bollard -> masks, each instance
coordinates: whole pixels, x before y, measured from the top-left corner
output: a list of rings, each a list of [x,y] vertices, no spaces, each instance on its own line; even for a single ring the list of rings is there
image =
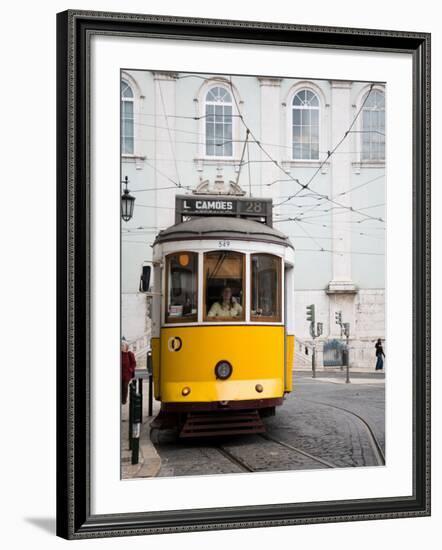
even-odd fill
[[[149,391],[148,400],[148,415],[150,418],[153,414],[153,378],[152,374],[149,374],[148,381],[148,393]]]
[[[147,353],[147,360],[148,382],[148,415],[150,418],[153,414],[153,373],[152,354],[150,349]]]
[[[131,464],[138,464],[139,460],[139,441],[141,428],[142,412],[142,405],[141,396],[136,390],[136,385],[134,385],[134,390],[131,396],[130,406],[132,410],[132,422],[130,426],[131,438],[131,443],[132,457]]]
[[[128,432],[129,450],[132,450],[132,434],[133,414],[133,408],[132,404],[134,391],[135,391],[134,386],[134,380],[131,380],[129,384],[129,423]]]
[[[141,404],[141,424],[143,421],[142,417],[143,405],[143,380],[144,379],[140,378],[138,380],[138,392],[140,396]]]

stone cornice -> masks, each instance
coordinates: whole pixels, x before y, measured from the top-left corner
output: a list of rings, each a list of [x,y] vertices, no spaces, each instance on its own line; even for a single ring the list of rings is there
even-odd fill
[[[282,78],[276,77],[257,77],[260,84],[260,86],[279,87],[280,87],[282,80]]]
[[[176,81],[178,77],[177,73],[169,72],[153,72],[153,76],[154,80],[169,81]]]

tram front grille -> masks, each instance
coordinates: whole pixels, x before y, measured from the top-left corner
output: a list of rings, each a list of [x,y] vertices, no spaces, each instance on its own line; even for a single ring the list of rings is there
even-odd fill
[[[180,438],[217,436],[262,433],[266,431],[264,424],[257,410],[251,411],[242,411],[207,412],[193,412],[188,414],[185,422],[180,432]]]

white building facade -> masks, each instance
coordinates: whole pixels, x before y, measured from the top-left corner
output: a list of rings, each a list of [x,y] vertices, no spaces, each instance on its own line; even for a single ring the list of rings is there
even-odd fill
[[[291,237],[296,253],[295,278],[295,325],[298,343],[296,358],[298,365],[310,365],[310,356],[304,355],[304,345],[310,346],[309,324],[306,320],[306,305],[315,304],[316,322],[323,322],[323,334],[318,339],[319,367],[322,363],[321,349],[324,342],[341,336],[341,330],[335,321],[335,312],[342,311],[342,321],[350,324],[350,367],[374,368],[374,341],[385,336],[385,87],[381,84],[357,82],[242,76],[229,76],[141,71],[123,71],[121,76],[122,152],[122,181],[127,175],[131,192],[136,198],[133,218],[122,226],[122,333],[130,342],[148,336],[150,328],[146,296],[138,291],[141,268],[151,261],[151,245],[157,232],[173,224],[175,195],[194,191],[235,192],[239,189],[252,196],[273,198],[273,225]]]

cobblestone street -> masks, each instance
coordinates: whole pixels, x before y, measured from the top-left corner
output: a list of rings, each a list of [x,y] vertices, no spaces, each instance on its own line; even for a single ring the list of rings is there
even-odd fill
[[[351,384],[345,384],[345,374],[336,370],[332,373],[320,373],[314,381],[308,372],[296,373],[295,389],[287,398],[283,406],[278,408],[275,416],[265,419],[267,434],[236,436],[214,439],[176,440],[166,433],[162,433],[156,448],[161,460],[158,476],[204,475],[226,473],[293,470],[344,467],[376,466],[384,464],[385,446],[384,425],[385,405],[384,373],[353,373]]]

